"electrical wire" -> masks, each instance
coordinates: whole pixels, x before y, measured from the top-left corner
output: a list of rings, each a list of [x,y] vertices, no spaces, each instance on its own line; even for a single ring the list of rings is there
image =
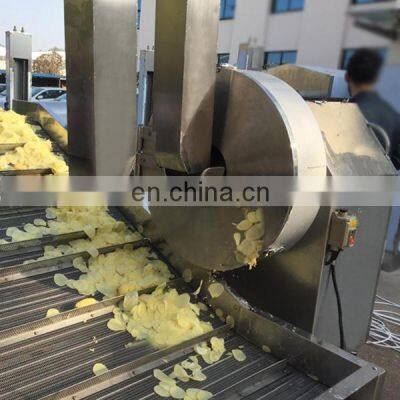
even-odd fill
[[[338,314],[339,333],[340,337],[340,348],[346,351],[346,345],[344,329],[343,314],[343,310],[341,298],[337,280],[336,271],[336,261],[341,251],[340,249],[336,251],[331,251],[329,259],[326,261],[326,265],[330,267],[330,271],[334,288],[336,298]]]
[[[394,302],[378,295],[375,302],[375,307],[373,312],[369,336],[367,343],[373,345],[384,348],[394,350],[400,353],[400,334],[395,333],[392,328],[396,326],[400,326],[400,304]]]
[[[330,267],[331,274],[335,292],[336,296],[338,313],[339,324],[340,344],[340,348],[344,350],[346,350],[345,336],[344,332],[343,311],[341,299],[337,281],[336,272],[336,268],[335,263],[332,263]]]

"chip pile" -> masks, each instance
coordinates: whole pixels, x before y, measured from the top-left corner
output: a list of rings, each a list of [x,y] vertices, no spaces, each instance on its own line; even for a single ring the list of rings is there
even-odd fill
[[[20,144],[24,143],[24,145],[6,153],[0,156],[0,170],[15,170],[38,169],[51,169],[56,176],[67,176],[69,173],[69,169],[63,158],[57,155],[52,152],[52,145],[50,141],[47,141],[37,136],[30,125],[26,123],[25,117],[10,111],[0,110],[0,143],[5,144]]]
[[[114,311],[114,319],[109,323],[109,327],[114,328],[118,326],[123,330],[128,331],[136,340],[148,340],[155,348],[163,348],[176,345],[209,332],[212,330],[212,324],[199,320],[200,310],[198,305],[191,303],[190,296],[188,293],[179,294],[176,289],[167,289],[165,283],[149,294],[145,294],[138,296],[134,291],[125,296],[124,302],[121,308]]]
[[[263,248],[263,238],[265,233],[265,229],[263,211],[261,207],[255,211],[250,212],[246,212],[246,218],[237,225],[236,226],[237,232],[235,233],[233,238],[235,242],[237,251],[236,252],[236,257],[237,261],[248,265],[252,268],[256,266],[260,253]]]
[[[22,230],[16,227],[7,228],[6,235],[10,237],[12,242],[16,242],[34,239],[39,239],[47,235],[58,235],[68,233],[83,231],[87,234],[88,239],[83,239],[72,241],[68,245],[50,246],[45,246],[44,251],[44,256],[39,258],[38,260],[48,259],[78,252],[87,251],[93,256],[98,256],[98,248],[139,240],[141,238],[140,234],[130,231],[124,223],[116,220],[108,214],[106,207],[62,207],[58,208],[47,208],[46,213],[47,221],[40,219],[34,220],[33,224],[29,223],[25,225]],[[10,243],[6,240],[0,240],[0,244]],[[28,264],[31,260],[25,262]]]
[[[95,257],[91,257],[87,264],[82,258],[78,258],[73,261],[73,266],[82,273],[78,280],[69,279],[61,274],[55,274],[54,279],[55,283],[61,287],[65,286],[77,290],[80,294],[93,296],[98,292],[102,294],[105,298],[111,298],[120,295],[125,295],[133,291],[139,291],[147,288],[154,287],[169,281],[173,276],[170,272],[167,265],[153,256],[148,248],[141,248],[134,250],[128,245],[123,249],[119,249],[111,253]]]

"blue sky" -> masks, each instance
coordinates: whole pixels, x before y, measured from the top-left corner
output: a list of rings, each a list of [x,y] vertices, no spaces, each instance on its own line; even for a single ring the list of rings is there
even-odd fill
[[[46,50],[55,46],[64,48],[64,23],[63,0],[0,0],[0,44],[5,45],[5,31],[12,29],[15,24],[19,28],[24,25],[26,32],[33,34],[33,51]]]

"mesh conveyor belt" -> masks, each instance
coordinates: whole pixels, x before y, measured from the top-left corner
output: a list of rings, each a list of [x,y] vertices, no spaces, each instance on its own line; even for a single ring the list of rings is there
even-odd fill
[[[74,308],[76,302],[84,298],[75,291],[67,288],[60,288],[55,285],[53,278],[54,272],[2,284],[0,284],[0,331],[1,331],[46,317],[47,310],[51,308],[55,308],[62,312]],[[77,270],[71,268],[62,271],[69,279],[77,279],[80,274]]]
[[[8,212],[5,210],[1,210],[0,215],[0,234],[1,238],[6,238],[6,231],[8,227],[17,227],[22,228],[25,224],[29,223],[33,223],[34,219],[45,219],[46,214],[45,209],[41,208],[29,208],[25,209],[19,209],[11,210]]]
[[[28,223],[32,223],[36,219],[45,219],[45,209],[42,207],[0,207],[0,239],[10,240],[10,238],[6,236],[7,227],[16,227],[21,228]],[[23,263],[25,261],[38,258],[43,256],[43,248],[33,248],[11,253],[6,253],[0,252],[0,268]]]
[[[105,364],[111,369],[126,363],[149,352],[150,348],[146,342],[139,342],[134,349],[125,349],[124,345],[132,341],[130,334],[111,332],[107,327],[107,322],[111,314],[87,322],[78,324],[68,328],[35,338],[26,344],[22,342],[12,348],[1,349],[0,378],[0,399],[36,399],[92,377],[92,366],[99,361]]]
[[[243,346],[247,359],[244,363],[239,363],[230,356],[224,356],[222,360],[210,366],[201,361],[203,372],[207,377],[207,381],[197,383],[193,381],[187,384],[182,383],[178,385],[184,389],[195,388],[207,390],[214,394],[213,399],[299,399],[303,400],[315,398],[319,394],[326,390],[326,387],[316,382],[310,378],[294,370],[270,355],[265,353],[232,332],[226,340],[226,347],[228,351]],[[153,376],[152,368],[149,371],[88,397],[87,400],[122,400],[126,399],[145,400],[158,400],[161,398],[154,393],[152,388],[159,383]],[[172,372],[173,366],[177,363],[185,360],[188,356],[183,356],[160,368],[166,373]],[[291,382],[296,382],[298,386],[283,398],[285,388],[289,388]]]
[[[12,254],[4,253],[0,252],[0,269],[3,267],[7,267],[22,264],[26,261],[31,260],[35,260],[43,256],[44,252],[43,248],[38,249],[37,247],[32,249],[26,249],[23,251]]]
[[[113,316],[109,313],[84,322],[77,322],[72,325],[46,333],[0,348],[0,400],[39,399],[93,378],[92,368],[95,363],[103,363],[111,370],[151,355],[155,350],[146,342],[136,341],[133,348],[126,349],[125,345],[133,340],[129,333],[113,332],[107,328],[107,321]],[[210,366],[203,363],[203,370],[208,379],[204,382],[194,382],[179,385],[184,389],[195,387],[211,391],[216,399],[267,399],[304,400],[313,399],[327,389],[310,378],[288,367],[285,363],[264,352],[233,332],[229,332],[226,337],[226,347],[228,351],[243,345],[247,360],[241,364],[227,354],[218,362]],[[6,282],[0,284],[0,332],[43,319],[49,308],[56,308],[62,311],[72,309],[77,301],[83,297],[73,290],[57,287],[53,280],[54,272],[42,272],[37,275]],[[145,364],[140,374],[87,397],[91,400],[104,399],[160,399],[152,390],[157,383],[152,374],[154,366]],[[10,209],[0,208],[0,227],[4,236],[8,226],[22,226],[38,218],[45,219],[45,209],[15,207]],[[26,260],[34,259],[43,255],[43,250],[39,246],[20,250],[17,254],[6,252],[0,255],[0,267],[21,264]],[[158,360],[159,367],[169,373],[176,363],[188,358],[177,353],[170,363]],[[81,272],[73,268],[71,262],[66,262],[62,269],[64,274],[71,278],[77,279]],[[114,209],[110,213],[117,219],[125,219]],[[212,322],[215,327],[222,324],[215,318]],[[209,320],[208,315],[203,315],[203,320]]]

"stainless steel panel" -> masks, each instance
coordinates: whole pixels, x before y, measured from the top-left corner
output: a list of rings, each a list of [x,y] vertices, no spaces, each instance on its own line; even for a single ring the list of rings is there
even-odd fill
[[[7,104],[12,108],[14,99],[21,100],[30,100],[31,96],[32,70],[32,36],[15,30],[6,32],[6,50],[7,54],[6,61]]]
[[[212,140],[212,127],[217,46],[220,0],[158,0],[156,9],[155,68],[153,100],[154,108],[154,127],[157,139],[157,161],[161,167],[192,174],[200,173],[209,166]]]
[[[321,129],[326,149],[329,170],[333,176],[375,176],[396,175],[395,169],[389,158],[385,153],[377,138],[368,127],[361,112],[356,104],[336,102],[308,102],[309,105]]]
[[[65,0],[66,43],[68,84],[68,114],[69,152],[71,156],[71,175],[101,175],[105,176],[122,175],[129,158],[133,155],[136,130],[136,70],[137,36],[136,27],[137,0]]]
[[[339,257],[336,263],[336,270],[339,289],[343,307],[343,318],[347,351],[357,351],[367,340],[376,292],[383,258],[385,241],[390,211],[390,207],[363,207],[361,208],[350,208],[350,212],[358,216],[360,223],[356,238],[356,246],[350,249],[346,249]],[[321,281],[313,331],[318,336],[338,346],[340,342],[338,323],[338,314],[335,294],[332,281],[329,272],[329,268],[326,267],[322,269]]]
[[[348,85],[345,79],[345,71],[318,67],[288,64],[268,69],[268,73],[284,81],[301,94],[304,98],[319,99],[330,99],[334,98],[339,99],[348,99],[350,96],[348,90]]]

